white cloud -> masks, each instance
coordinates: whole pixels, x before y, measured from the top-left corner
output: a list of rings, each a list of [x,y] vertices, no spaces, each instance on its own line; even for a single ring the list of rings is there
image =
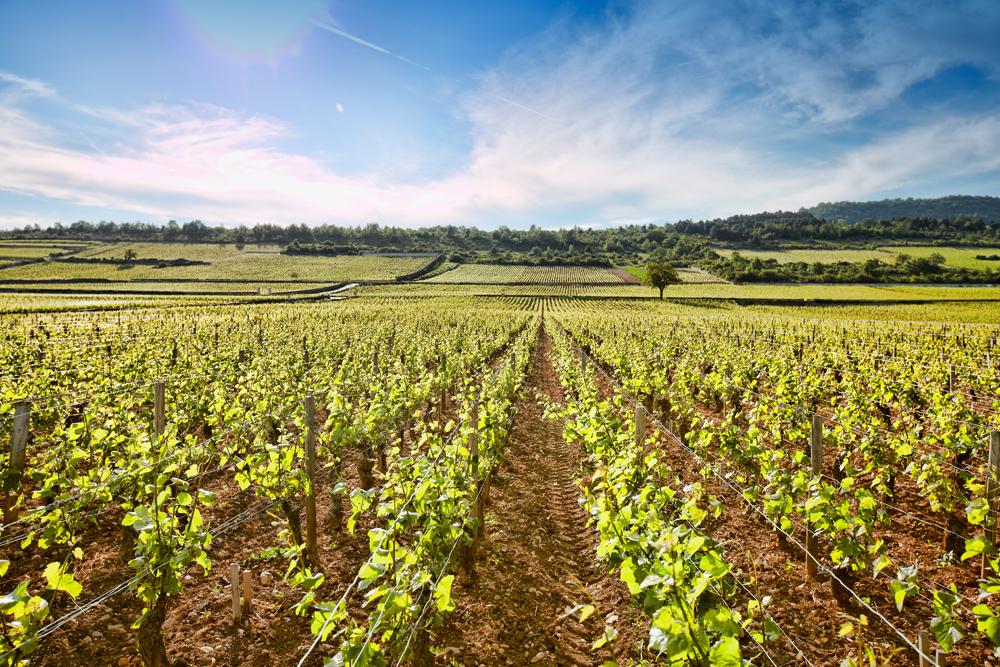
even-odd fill
[[[37,224],[43,227],[47,225],[48,220],[39,218],[39,216],[26,213],[4,213],[0,215],[0,229],[5,228],[25,227]]]
[[[37,97],[50,97],[54,95],[54,90],[42,81],[22,77],[9,72],[0,71],[0,82],[7,85],[0,89],[0,99],[4,99],[8,101],[28,96]]]

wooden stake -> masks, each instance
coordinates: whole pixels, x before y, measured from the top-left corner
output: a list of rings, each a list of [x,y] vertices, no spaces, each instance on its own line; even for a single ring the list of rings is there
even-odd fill
[[[19,488],[25,465],[27,443],[30,430],[30,418],[31,402],[27,400],[19,400],[15,404],[13,427],[11,441],[10,465],[9,469],[11,478],[15,480]]]
[[[242,591],[243,603],[248,613],[252,607],[252,574],[250,570],[244,570],[242,573]]]
[[[229,576],[231,587],[232,611],[234,625],[239,625],[241,621],[240,584],[240,567],[238,563],[232,562],[230,566],[230,571]]]
[[[165,384],[161,381],[154,382],[154,429],[157,439],[161,438],[165,431]]]
[[[810,443],[810,457],[811,471],[814,476],[820,475],[822,470],[823,446],[823,423],[822,418],[818,415],[814,415],[812,419],[812,423]]]
[[[474,400],[471,412],[470,421],[472,428],[469,439],[469,448],[471,455],[471,472],[474,483],[478,482],[479,476],[479,436],[478,432],[479,414],[478,400]]]
[[[641,450],[644,448],[646,437],[646,411],[644,407],[640,405],[636,405],[634,413],[635,423],[635,446]]]
[[[919,667],[933,667],[932,665],[930,656],[928,652],[928,630],[921,630],[918,632],[917,643],[919,657]]]
[[[823,444],[823,425],[822,418],[818,415],[813,415],[810,442],[810,461],[811,471],[814,476],[820,475],[822,470]],[[807,575],[812,578],[818,578],[818,572],[816,535],[807,521],[806,530],[806,567]]]
[[[304,398],[305,422],[305,440],[306,472],[309,482],[309,488],[306,497],[307,543],[309,561],[313,568],[318,568],[319,564],[318,555],[316,515],[316,504],[315,491],[316,487],[315,470],[315,411],[314,396],[310,394]]]
[[[988,515],[985,527],[985,536],[988,543],[996,546],[996,516],[1000,503],[998,499],[1000,487],[1000,431],[991,430],[986,481],[986,497],[988,505]],[[985,578],[987,566],[987,559],[985,553],[981,558],[981,576]]]
[[[941,649],[937,649],[935,653],[935,659],[936,667],[947,667],[947,662],[946,655]]]

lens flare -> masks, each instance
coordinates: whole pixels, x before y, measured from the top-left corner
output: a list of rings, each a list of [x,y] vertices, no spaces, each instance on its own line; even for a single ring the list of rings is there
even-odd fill
[[[275,60],[294,52],[309,29],[310,20],[328,16],[323,0],[255,0],[251,2],[242,2],[235,0],[173,0],[178,13],[193,31],[213,47],[236,59],[247,60]]]

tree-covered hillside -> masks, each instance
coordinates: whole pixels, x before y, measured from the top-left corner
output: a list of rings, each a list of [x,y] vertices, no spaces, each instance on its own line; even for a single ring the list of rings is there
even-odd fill
[[[971,217],[990,222],[1000,222],[1000,197],[954,195],[945,197],[926,199],[887,199],[878,201],[856,202],[845,201],[830,203],[825,202],[804,210],[819,218],[853,223],[865,220],[886,220],[911,217],[936,218]]]

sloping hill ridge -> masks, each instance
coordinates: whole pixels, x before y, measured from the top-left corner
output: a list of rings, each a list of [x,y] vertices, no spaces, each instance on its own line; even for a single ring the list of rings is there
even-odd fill
[[[953,195],[944,197],[922,199],[918,198],[886,199],[877,201],[857,202],[844,201],[832,203],[825,202],[804,210],[820,218],[842,221],[852,223],[867,219],[880,220],[909,217],[942,218],[961,216],[969,216],[989,222],[1000,222],[1000,197],[985,196]]]

